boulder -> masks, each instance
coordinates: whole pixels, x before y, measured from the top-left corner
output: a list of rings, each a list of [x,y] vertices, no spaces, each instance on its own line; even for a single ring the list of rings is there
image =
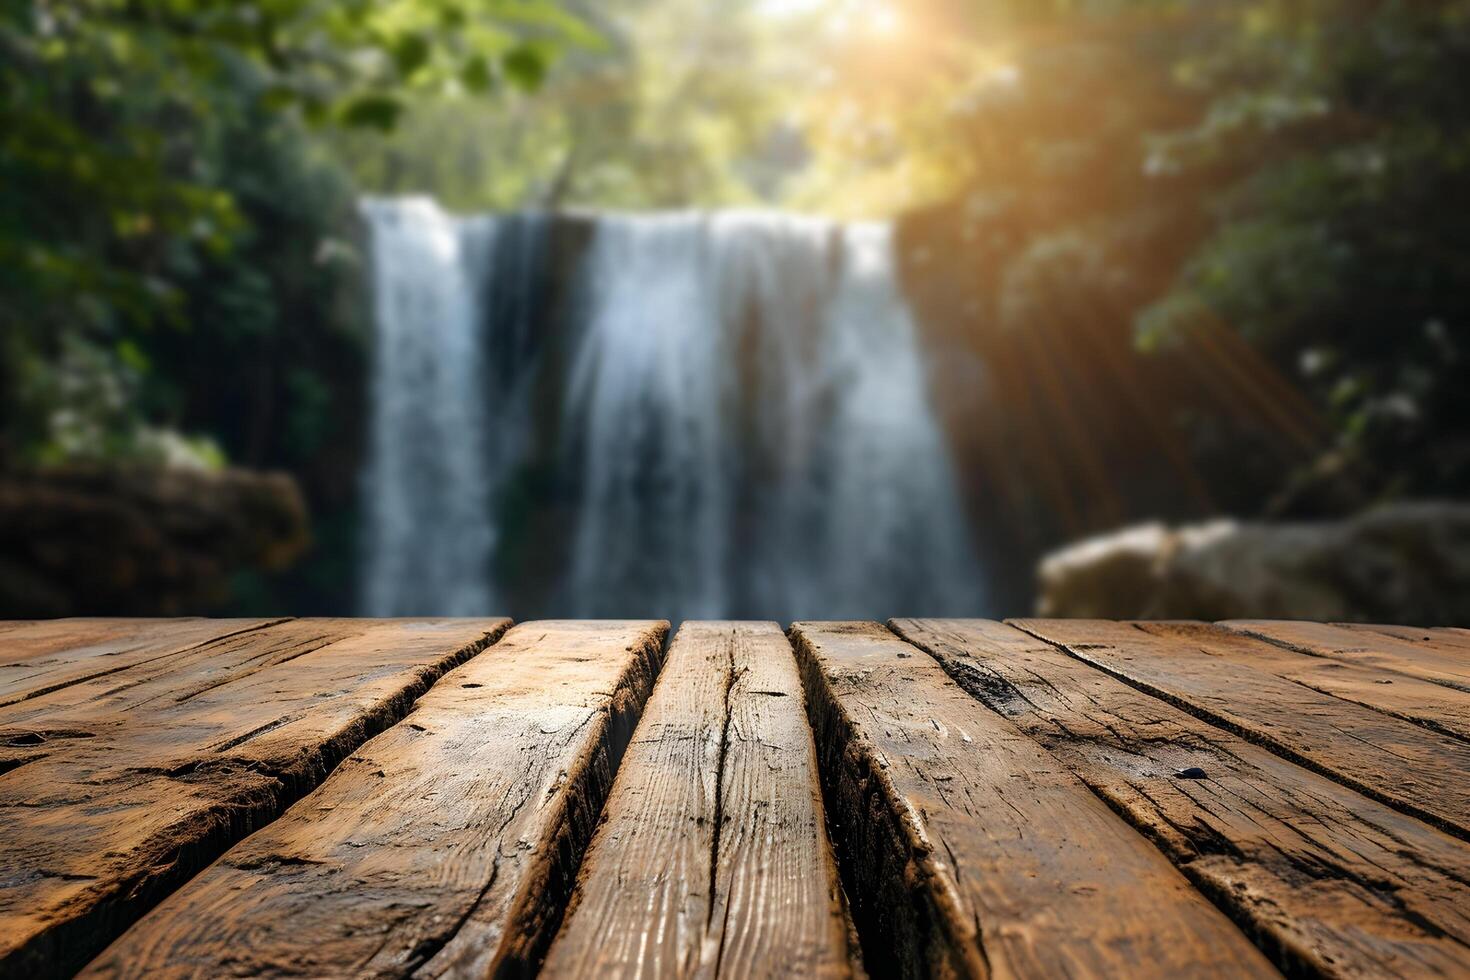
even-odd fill
[[[234,469],[71,467],[0,475],[0,618],[33,618],[82,615],[174,615],[209,611],[226,597],[231,576],[242,569],[280,569],[297,557],[308,542],[307,512],[301,492],[290,476]]]
[[[1276,524],[1220,520],[1172,529],[1156,523],[1138,526],[1073,545],[1044,559],[1040,564],[1038,614],[1057,617],[1230,619],[1235,618],[1281,618],[1326,621],[1378,621],[1429,626],[1470,624],[1470,503],[1415,502],[1385,505],[1344,521]]]

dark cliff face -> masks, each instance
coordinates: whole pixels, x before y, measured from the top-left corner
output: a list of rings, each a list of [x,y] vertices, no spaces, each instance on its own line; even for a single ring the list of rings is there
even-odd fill
[[[286,475],[233,470],[210,472],[184,469],[70,468],[36,473],[0,473],[0,618],[37,618],[84,615],[175,615],[213,610],[228,598],[231,576],[246,569],[275,570],[287,566],[300,555],[309,541],[306,507],[295,480]]]
[[[563,438],[562,417],[569,363],[577,347],[577,274],[595,233],[596,217],[588,213],[523,214],[507,234],[512,247],[501,249],[493,279],[512,288],[498,290],[499,300],[489,307],[483,327],[495,382],[485,387],[488,414],[504,411],[507,390],[518,384],[530,385],[523,398],[531,414],[530,435],[521,464],[494,504],[502,517],[494,578],[515,581],[512,613],[523,618],[549,606],[569,557],[577,504],[576,487],[567,482],[564,463],[570,451]],[[515,322],[508,330],[506,317]]]

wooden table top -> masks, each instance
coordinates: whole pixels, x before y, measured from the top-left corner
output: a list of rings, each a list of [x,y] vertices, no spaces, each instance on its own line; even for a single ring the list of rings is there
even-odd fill
[[[672,637],[664,622],[103,619],[0,623],[0,977],[290,976],[331,977],[940,975],[1041,977],[1470,976],[1470,631],[1277,622],[1187,623],[943,620],[831,623],[685,622]]]

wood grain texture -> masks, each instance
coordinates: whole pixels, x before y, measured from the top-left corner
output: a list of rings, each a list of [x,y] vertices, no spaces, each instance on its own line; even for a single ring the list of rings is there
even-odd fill
[[[309,619],[269,622],[256,627],[209,631],[180,647],[165,642],[141,651],[124,664],[89,667],[84,658],[62,683],[52,683],[0,707],[0,727],[24,727],[32,722],[63,717],[130,717],[154,710],[156,704],[185,701],[223,680],[239,681],[242,677],[294,659],[319,648],[362,635],[373,621],[346,619]],[[112,647],[104,641],[89,648],[105,656]]]
[[[826,832],[814,746],[804,711],[800,683],[789,642],[775,623],[684,623],[671,646],[669,659],[609,800],[604,820],[588,854],[565,923],[547,958],[543,975],[550,977],[849,976],[851,972],[839,884]]]
[[[226,637],[259,629],[283,620],[135,619],[67,619],[14,623],[0,635],[0,708],[85,680],[115,674],[138,665],[173,656]]]
[[[244,633],[233,631],[185,651],[84,679],[0,709],[0,731],[43,733],[32,754],[0,775],[0,821],[5,829],[0,871],[0,976],[61,976],[76,969],[179,883],[317,784],[338,762],[374,733],[394,723],[442,672],[476,653],[505,629],[506,620],[411,622],[295,620]]]
[[[325,782],[276,821],[233,848],[127,932],[83,972],[88,977],[197,977],[302,975],[328,977],[481,976],[532,971],[551,936],[619,760],[658,670],[667,623],[536,622],[517,625],[490,651],[447,673],[401,722],[361,746]]]
[[[1460,627],[1443,627],[1433,628],[1379,624],[1346,623],[1337,625],[1350,631],[1376,634],[1407,642],[1411,648],[1427,649],[1470,657],[1470,631]]]
[[[963,691],[934,660],[877,624],[797,624],[792,628],[829,784],[828,801],[843,832],[843,871],[869,968],[877,975],[1224,977],[1276,975],[1266,958],[1151,845],[1030,737]]]
[[[1461,631],[1451,629],[1429,630],[1389,627],[1283,621],[1237,620],[1219,624],[1229,629],[1307,654],[1352,663],[1366,664],[1470,692],[1470,651],[1462,641]]]
[[[1134,688],[1050,645],[1000,623],[969,620],[898,620],[893,629],[937,657],[956,680],[978,700],[1012,720],[1160,847],[1182,870],[1292,972],[1335,977],[1470,976],[1470,846]],[[1195,766],[1207,773],[1204,779],[1180,779],[1173,774]]]
[[[1138,628],[1159,637],[1189,645],[1213,657],[1264,671],[1318,692],[1367,707],[1470,742],[1470,693],[1409,675],[1369,665],[1313,656],[1283,647],[1250,639],[1242,642],[1239,634],[1214,624],[1161,622],[1136,624]]]
[[[1090,620],[1016,620],[1013,624],[1030,634],[1065,648],[1070,654],[1220,726],[1235,731],[1283,756],[1465,839],[1470,838],[1470,743],[1312,689],[1246,664],[1252,645],[1259,642],[1245,635],[1232,638],[1239,656],[1223,657],[1209,652],[1225,642],[1156,635],[1134,625]]]

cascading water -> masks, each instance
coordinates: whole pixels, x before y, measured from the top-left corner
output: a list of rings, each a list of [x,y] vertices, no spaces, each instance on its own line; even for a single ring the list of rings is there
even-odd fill
[[[450,219],[425,200],[370,203],[378,329],[372,457],[369,465],[367,607],[373,614],[485,613],[686,618],[873,618],[896,614],[980,614],[984,597],[943,434],[932,412],[918,335],[893,271],[889,226],[753,213],[681,213],[590,218],[591,240],[572,260],[546,249],[545,218]],[[537,507],[553,517],[534,522]]]
[[[489,491],[488,419],[478,394],[484,373],[480,327],[485,277],[494,250],[495,223],[488,219],[459,220],[444,215],[430,200],[366,201],[362,210],[371,228],[373,296],[377,334],[366,500],[366,609],[375,616],[423,614],[472,615],[494,607],[497,601],[490,577],[490,561],[495,542]]]

